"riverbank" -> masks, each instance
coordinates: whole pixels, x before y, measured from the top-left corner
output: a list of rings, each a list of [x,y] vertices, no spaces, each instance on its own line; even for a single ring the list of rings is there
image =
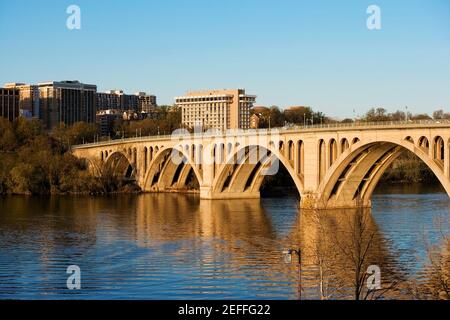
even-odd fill
[[[70,152],[70,143],[76,143],[90,135],[95,134],[97,128],[89,124],[80,123],[70,127],[61,127],[50,133],[44,130],[41,122],[36,120],[27,121],[21,118],[12,123],[0,117],[0,194],[40,195],[61,194],[96,194],[119,193],[133,193],[139,191],[136,186],[131,185],[112,172],[102,172],[100,177],[95,176],[89,171],[85,162],[73,156]]]

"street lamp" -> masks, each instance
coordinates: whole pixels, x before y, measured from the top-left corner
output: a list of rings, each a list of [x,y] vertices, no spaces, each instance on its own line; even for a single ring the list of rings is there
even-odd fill
[[[292,257],[294,254],[297,255],[298,259],[298,268],[299,274],[298,272],[299,277],[298,281],[299,285],[299,300],[301,300],[302,288],[302,284],[301,265],[301,249],[289,249],[284,251],[283,252],[284,257],[284,261],[286,264],[290,264],[292,261]]]

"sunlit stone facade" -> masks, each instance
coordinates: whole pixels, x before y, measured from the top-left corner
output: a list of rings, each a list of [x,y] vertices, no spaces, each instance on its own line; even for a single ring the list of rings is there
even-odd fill
[[[248,129],[250,126],[250,109],[256,101],[256,96],[246,94],[244,89],[234,89],[232,90],[214,90],[189,92],[184,96],[175,98],[177,106],[181,108],[182,112],[182,125],[188,128],[192,128],[200,126],[205,129],[214,128],[223,130],[230,129]]]

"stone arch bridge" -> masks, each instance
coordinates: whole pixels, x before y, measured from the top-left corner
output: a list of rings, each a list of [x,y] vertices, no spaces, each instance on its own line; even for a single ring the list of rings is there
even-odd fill
[[[287,169],[299,192],[302,206],[312,208],[346,208],[371,205],[371,195],[383,174],[393,161],[408,149],[424,162],[435,175],[450,197],[450,122],[425,121],[427,122],[355,124],[301,127],[266,130],[229,131],[225,134],[212,132],[191,134],[181,132],[168,136],[141,137],[73,146],[72,151],[75,156],[86,159],[91,169],[99,174],[103,170],[108,169],[136,181],[144,192],[185,192],[189,175],[197,178],[201,199],[225,199],[258,198],[260,187],[266,175],[275,174],[281,164]]]

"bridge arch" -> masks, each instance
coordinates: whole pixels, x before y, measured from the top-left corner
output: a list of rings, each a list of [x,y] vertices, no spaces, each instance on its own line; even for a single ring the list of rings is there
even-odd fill
[[[219,169],[213,181],[213,193],[217,196],[220,194],[219,198],[227,198],[227,194],[236,195],[254,195],[259,198],[259,191],[265,177],[264,170],[269,169],[274,162],[274,160],[278,160],[286,169],[293,181],[300,196],[303,191],[303,184],[300,177],[296,172],[289,159],[279,150],[280,144],[275,145],[272,141],[269,146],[255,145],[244,146],[237,149],[227,157],[226,161]]]
[[[81,157],[77,158],[84,166],[87,170],[95,176],[99,176],[101,175],[102,161],[97,160],[86,157]]]
[[[164,191],[168,189],[178,189],[184,186],[190,173],[193,172],[200,186],[202,182],[202,176],[200,168],[191,160],[193,160],[189,153],[183,145],[179,147],[168,147],[159,149],[153,160],[150,164],[148,170],[144,173],[143,188],[144,191]],[[172,161],[172,155],[174,151],[178,153],[179,158],[182,159],[181,163],[176,163],[176,161]]]
[[[109,172],[115,175],[118,175],[124,178],[131,179],[135,179],[135,167],[132,161],[122,152],[118,151],[111,153],[103,164],[103,169],[105,172]]]
[[[330,166],[335,162],[338,156],[338,147],[337,143],[335,139],[331,139],[329,143],[329,162]]]
[[[344,139],[341,139],[341,147],[340,152],[341,154],[346,151],[349,147],[350,146],[348,140],[346,138],[342,138]]]
[[[318,197],[317,205],[321,207],[353,207],[356,205],[370,206],[370,199],[375,188],[384,173],[392,163],[396,159],[404,152],[408,150],[414,154],[425,163],[438,179],[450,197],[450,181],[445,175],[443,168],[430,155],[427,149],[423,149],[423,145],[427,143],[426,137],[421,137],[422,143],[419,142],[417,146],[404,139],[400,141],[396,139],[387,138],[377,141],[359,141],[342,154],[330,168],[319,186],[317,193]]]
[[[418,147],[424,149],[422,150],[426,150],[428,153],[429,148],[430,144],[429,146],[429,141],[427,137],[425,136],[421,136],[418,140]]]
[[[323,180],[325,173],[327,169],[326,156],[326,144],[324,139],[320,139],[318,143],[318,171],[319,169],[318,175],[319,183]]]
[[[288,159],[291,163],[292,164],[295,158],[295,145],[293,140],[289,140],[288,143]]]
[[[305,148],[303,140],[298,140],[297,143],[297,173],[301,175],[302,176],[304,175],[305,159]]]
[[[443,166],[444,161],[445,145],[444,139],[440,136],[435,136],[433,140],[433,159],[441,166]]]

